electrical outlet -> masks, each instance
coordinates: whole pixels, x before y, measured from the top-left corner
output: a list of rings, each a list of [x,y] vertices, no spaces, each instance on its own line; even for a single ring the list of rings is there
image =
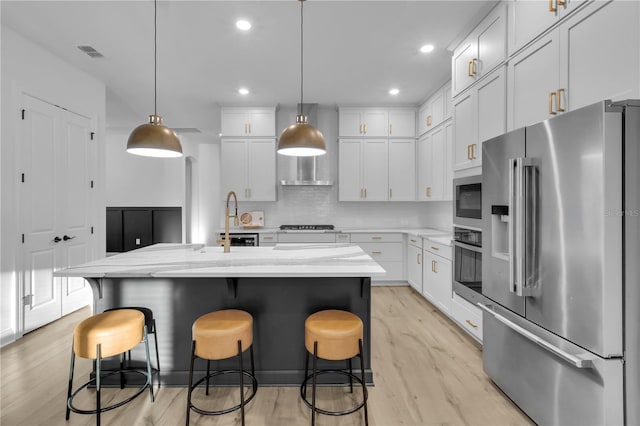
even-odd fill
[[[138,245],[142,244],[141,243],[141,242],[140,238],[136,238],[135,240],[135,244]]]

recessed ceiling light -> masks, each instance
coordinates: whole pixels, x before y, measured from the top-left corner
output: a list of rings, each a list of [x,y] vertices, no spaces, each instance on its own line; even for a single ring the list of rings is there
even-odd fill
[[[243,88],[238,89],[238,93],[242,95],[248,95],[250,93],[248,89],[243,87]]]
[[[424,45],[420,48],[420,52],[424,53],[428,53],[433,51],[434,50],[434,46],[431,44],[426,44],[428,45]]]
[[[251,24],[249,21],[245,20],[238,20],[236,23],[236,27],[241,30],[246,31],[250,29],[251,28]]]
[[[394,95],[398,95],[400,91],[397,88],[393,88],[389,90],[389,94]]]

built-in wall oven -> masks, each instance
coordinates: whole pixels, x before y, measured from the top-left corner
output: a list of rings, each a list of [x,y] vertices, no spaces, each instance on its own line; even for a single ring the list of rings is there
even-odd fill
[[[461,226],[479,230],[481,229],[482,221],[482,175],[477,175],[468,177],[454,179],[454,192],[453,215],[453,222],[454,226]]]
[[[478,230],[454,226],[453,245],[454,250],[453,269],[453,291],[474,305],[478,302],[483,301],[482,290],[482,231]]]

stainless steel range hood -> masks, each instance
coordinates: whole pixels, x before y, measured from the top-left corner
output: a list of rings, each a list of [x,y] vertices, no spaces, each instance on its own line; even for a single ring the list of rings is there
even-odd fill
[[[333,185],[333,182],[329,180],[318,180],[316,177],[317,161],[317,157],[313,156],[314,157],[297,157],[296,172],[295,178],[282,180],[279,182],[284,186],[329,186]],[[307,115],[308,123],[316,127],[317,127],[318,104],[302,104],[302,113]]]

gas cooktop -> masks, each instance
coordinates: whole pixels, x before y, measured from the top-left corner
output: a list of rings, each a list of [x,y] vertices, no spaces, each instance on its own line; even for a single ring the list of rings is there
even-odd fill
[[[281,225],[279,228],[284,231],[321,231],[334,230],[334,225],[311,225],[304,224],[300,225]]]

